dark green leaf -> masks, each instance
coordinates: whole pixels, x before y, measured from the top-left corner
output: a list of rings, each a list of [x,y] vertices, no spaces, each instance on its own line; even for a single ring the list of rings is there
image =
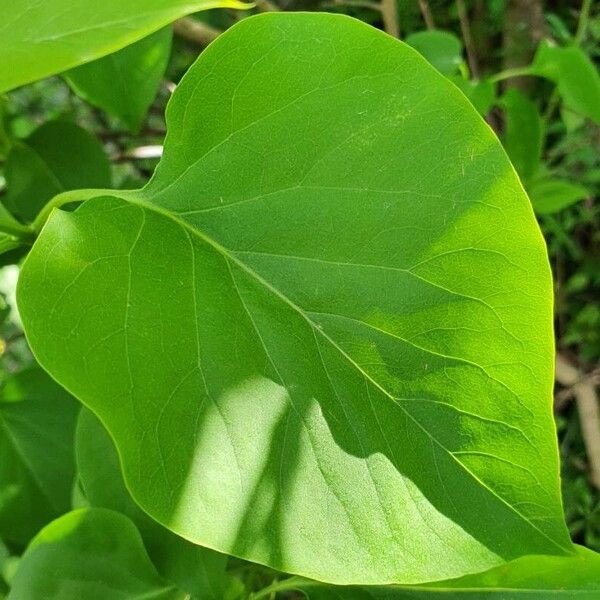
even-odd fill
[[[7,186],[6,206],[17,216],[25,221],[32,221],[43,206],[55,195],[66,190],[90,187],[109,187],[111,182],[110,165],[102,146],[96,138],[80,127],[67,121],[51,121],[36,129],[23,143],[14,144],[8,156],[5,166]]]
[[[0,510],[0,537],[10,543],[21,547],[46,523],[70,508],[70,496],[74,473],[74,461],[73,440],[78,405],[68,394],[48,377],[41,369],[34,367],[7,378],[0,394]]]
[[[117,512],[99,508],[89,509],[84,508],[68,513],[46,526],[32,541],[22,559],[12,581],[12,586],[8,600],[130,600],[143,599],[162,600],[183,600],[189,596],[172,587],[159,576],[146,553],[140,535],[131,521]]]
[[[476,80],[470,80],[460,76],[456,76],[449,78],[465,95],[473,105],[478,112],[483,115],[487,114],[493,105],[496,97],[495,85],[490,79]]]
[[[40,363],[99,416],[117,444],[128,489],[145,511],[170,529],[194,542],[284,570],[339,583],[418,583],[480,571],[526,553],[569,554],[572,550],[562,516],[552,406],[553,375],[552,288],[545,247],[528,200],[499,142],[461,92],[407,45],[347,17],[323,14],[267,14],[243,20],[206,49],[179,85],[169,105],[166,150],[152,182],[143,190],[90,199],[76,213],[54,212],[23,267],[17,298],[28,338]]]
[[[172,35],[171,28],[165,28],[115,53],[76,68],[66,73],[66,80],[77,93],[87,101],[119,119],[132,131],[138,131],[145,116],[157,93],[169,59]]]
[[[151,519],[133,502],[123,480],[118,457],[110,437],[100,422],[90,411],[83,409],[78,420],[76,443],[77,462],[80,482],[88,502],[93,506],[108,508],[118,511],[126,515],[135,523],[143,538],[151,558],[162,575],[198,600],[222,600],[225,583],[226,556],[188,542],[172,533]]]

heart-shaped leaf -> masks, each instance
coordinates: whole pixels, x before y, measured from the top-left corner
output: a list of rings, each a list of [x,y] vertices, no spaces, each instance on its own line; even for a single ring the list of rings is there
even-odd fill
[[[99,415],[117,443],[128,487],[137,502],[159,522],[198,544],[318,579],[343,583],[425,582],[479,571],[527,553],[568,554],[572,549],[561,514],[557,453],[551,409],[553,377],[552,290],[546,251],[528,200],[497,139],[462,94],[410,47],[350,18],[324,14],[269,14],[243,20],[209,47],[179,85],[169,105],[166,150],[153,179],[146,189],[90,199],[74,213],[54,212],[24,265],[18,291],[20,311],[33,352],[54,377]]]

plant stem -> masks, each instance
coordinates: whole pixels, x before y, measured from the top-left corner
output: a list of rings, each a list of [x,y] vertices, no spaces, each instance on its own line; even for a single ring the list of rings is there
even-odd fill
[[[422,16],[428,30],[432,30],[430,29],[435,29],[435,25],[429,4],[427,0],[419,0],[419,5]]]
[[[574,40],[576,45],[580,44],[585,34],[589,20],[590,13],[592,4],[592,0],[583,0],[577,27]]]
[[[391,36],[397,38],[400,36],[397,4],[396,0],[381,0],[381,12],[385,31]]]
[[[473,78],[477,79],[479,76],[479,65],[472,38],[471,33],[467,10],[465,5],[464,0],[456,0],[456,6],[459,18],[462,35],[465,47],[470,71]]]
[[[515,77],[518,77],[531,75],[535,75],[531,70],[529,66],[524,67],[517,67],[508,69],[501,71],[490,78],[490,82],[491,81],[495,83],[501,81]]]
[[[270,585],[251,595],[251,600],[258,600],[271,597],[270,596],[274,593],[282,591],[296,590],[300,586],[298,585],[306,580],[300,577],[291,577],[280,581],[276,581]]]
[[[58,208],[66,204],[74,202],[82,202],[91,198],[104,195],[123,195],[123,191],[118,191],[110,189],[79,189],[77,190],[71,190],[63,192],[53,197],[42,209],[32,224],[31,229],[34,233],[38,234],[43,227],[53,209]]]

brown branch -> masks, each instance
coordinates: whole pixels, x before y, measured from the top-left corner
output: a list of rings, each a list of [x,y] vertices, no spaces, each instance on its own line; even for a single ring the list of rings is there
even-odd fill
[[[456,0],[456,5],[460,23],[461,31],[464,43],[471,76],[476,79],[479,77],[479,69],[477,57],[475,51],[467,12],[464,0]]]
[[[278,12],[280,9],[275,3],[269,0],[258,0],[254,3],[258,12]]]
[[[173,25],[173,29],[175,34],[199,46],[205,47],[217,38],[221,31],[200,21],[188,17],[184,17],[175,21]]]
[[[428,29],[435,29],[435,25],[429,4],[427,0],[419,0],[419,4],[420,10],[427,28]]]
[[[586,377],[562,356],[557,353],[556,364],[556,379],[560,384],[571,388],[575,397],[579,415],[582,436],[586,450],[589,466],[589,475],[590,481],[596,488],[600,490],[600,410],[594,385],[595,375]]]
[[[367,0],[332,0],[332,1],[321,4],[321,8],[330,8],[347,7],[364,8],[371,9],[375,11],[381,12],[382,8],[380,3]]]
[[[400,34],[398,13],[396,0],[381,0],[380,8],[381,10],[384,28],[389,35],[393,37],[399,38]]]

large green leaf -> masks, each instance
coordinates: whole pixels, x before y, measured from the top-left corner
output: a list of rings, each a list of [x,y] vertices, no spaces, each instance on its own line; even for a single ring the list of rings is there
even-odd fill
[[[138,131],[147,111],[155,97],[166,68],[170,54],[172,33],[171,28],[165,28],[115,53],[79,67],[66,73],[66,80],[79,95],[92,104],[119,118],[131,131]]]
[[[417,588],[372,587],[368,588],[324,586],[318,583],[298,581],[297,589],[302,590],[309,600],[330,600],[334,598],[341,600],[521,600],[596,600],[600,595],[600,555],[582,547],[578,547],[576,555],[569,557],[531,556],[524,557],[483,573],[445,582],[441,582],[433,586],[427,585]]]
[[[76,439],[76,454],[80,483],[87,500],[93,506],[109,508],[127,515],[135,524],[143,537],[150,556],[161,574],[167,579],[176,583],[178,587],[189,593],[197,600],[222,600],[225,586],[225,576],[226,556],[193,544],[177,536],[151,519],[133,502],[122,478],[118,456],[108,434],[100,422],[90,411],[83,409],[78,420]]]
[[[131,521],[119,513],[104,509],[83,509],[70,512],[46,526],[33,540],[25,553],[11,582],[12,586],[8,600],[134,600],[138,599],[167,600],[184,600],[189,597],[160,578],[145,551],[140,535]]]
[[[63,191],[88,187],[109,187],[111,182],[110,164],[101,144],[88,132],[74,123],[59,120],[46,123],[37,129],[23,142],[13,145],[8,155],[5,167],[5,173],[7,184],[6,206],[16,215],[25,221],[32,221],[43,206],[55,195]]]
[[[247,8],[245,4],[235,0],[106,0],[95,2],[83,0],[0,0],[0,12],[3,16],[0,26],[0,93],[30,82],[58,73],[112,53],[154,32],[178,18],[193,12],[217,7],[234,8]]]
[[[10,376],[6,380],[0,393],[0,501],[0,535],[2,539],[18,546],[25,545],[34,534],[45,524],[70,508],[70,496],[74,475],[74,461],[73,440],[78,404],[40,369],[35,367]]]
[[[45,368],[101,418],[117,444],[128,488],[138,503],[159,522],[196,543],[318,579],[344,583],[424,582],[479,571],[527,553],[571,553],[560,502],[557,452],[551,411],[553,376],[551,281],[544,245],[527,198],[499,142],[460,91],[406,45],[347,17],[322,14],[267,14],[243,20],[212,44],[180,83],[169,105],[165,155],[146,189],[90,199],[74,213],[53,212],[23,267],[18,292],[20,310],[32,349]]]
[[[531,67],[532,74],[548,78],[556,83],[559,92],[568,107],[600,124],[600,74],[595,66],[582,49],[576,46],[564,47],[556,47],[547,42],[541,42]]]

